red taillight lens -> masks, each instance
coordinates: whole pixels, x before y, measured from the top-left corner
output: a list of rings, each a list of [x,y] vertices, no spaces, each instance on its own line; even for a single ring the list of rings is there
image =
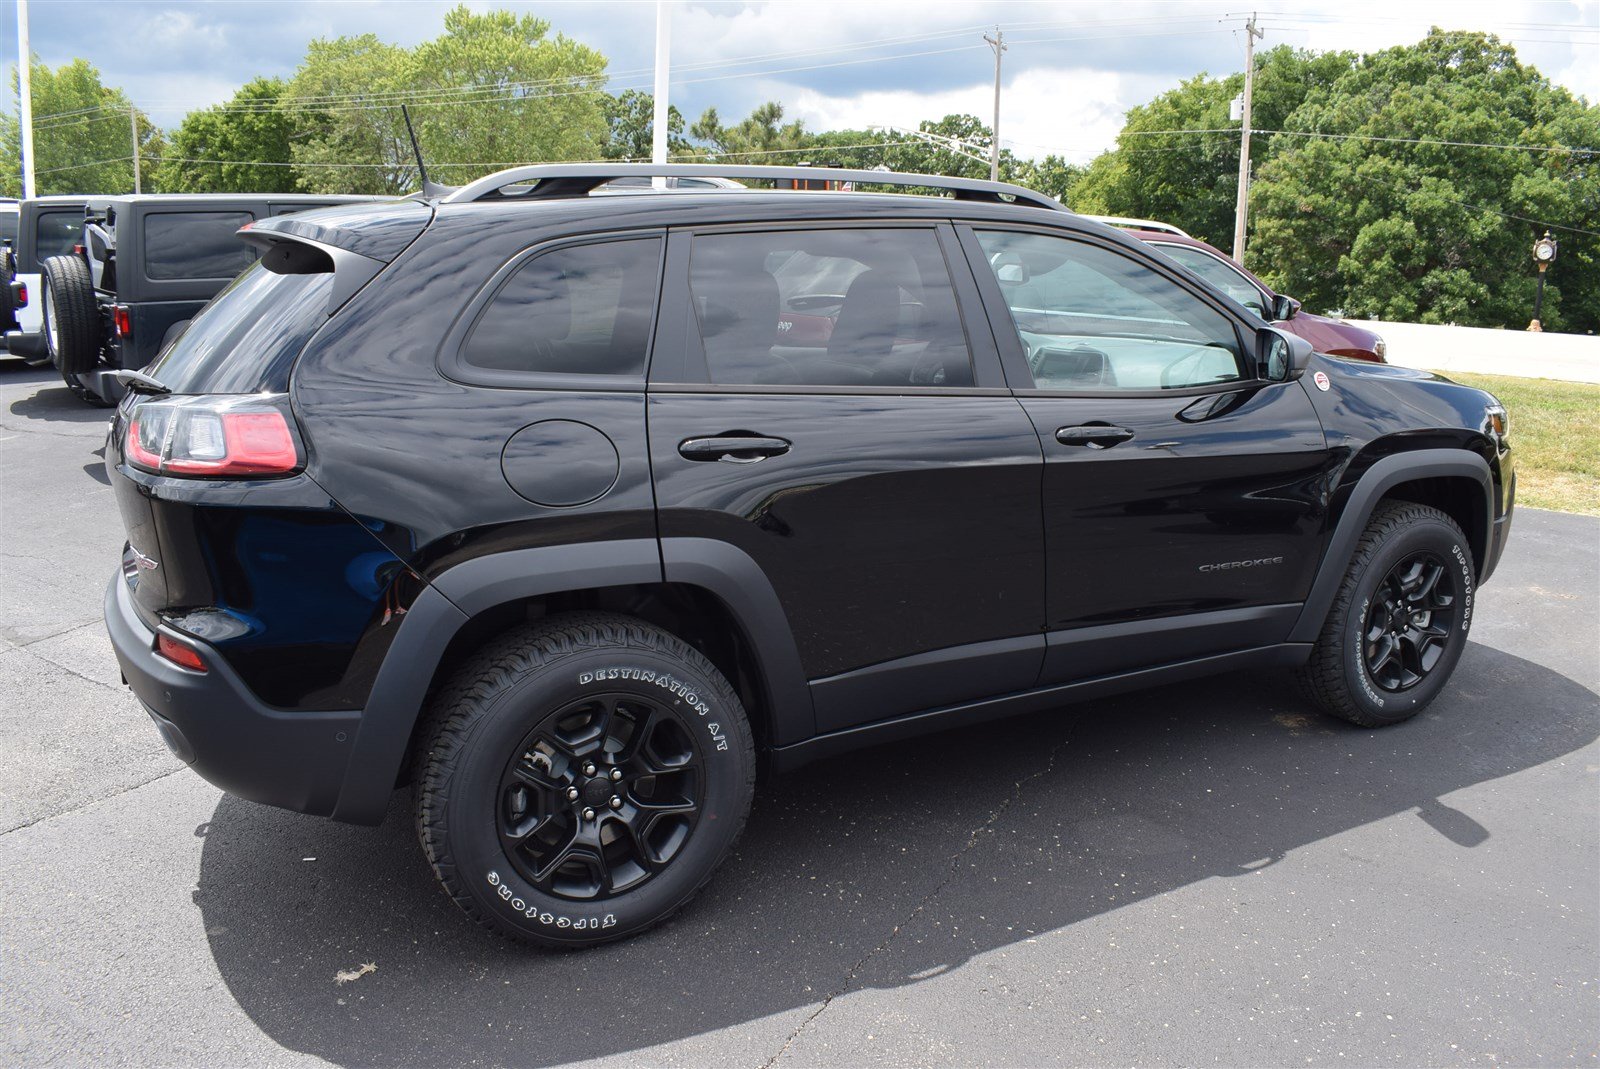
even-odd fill
[[[128,306],[118,305],[114,307],[114,325],[118,337],[125,339],[131,339],[133,334],[131,322],[130,310]]]
[[[301,456],[293,428],[284,412],[269,400],[257,398],[194,398],[140,403],[130,412],[124,450],[127,461],[134,466],[158,474],[197,477],[272,476],[291,473],[301,467]]]
[[[183,668],[199,672],[207,672],[207,666],[197,650],[170,637],[164,633],[160,633],[157,642],[157,652],[163,657]]]
[[[28,289],[25,283],[16,283],[14,307],[24,307],[28,304],[29,296]]]

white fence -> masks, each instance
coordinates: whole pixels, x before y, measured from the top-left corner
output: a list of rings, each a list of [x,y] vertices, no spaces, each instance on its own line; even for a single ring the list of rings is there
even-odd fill
[[[1352,320],[1348,321],[1379,332],[1388,342],[1387,360],[1395,365],[1440,371],[1555,379],[1600,384],[1600,336]]]

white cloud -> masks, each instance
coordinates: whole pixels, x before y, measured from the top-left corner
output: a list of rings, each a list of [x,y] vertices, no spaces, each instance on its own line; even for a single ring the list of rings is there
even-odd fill
[[[1023,157],[1041,157],[1052,152],[1072,162],[1086,162],[1113,142],[1122,124],[1125,77],[1110,71],[1035,69],[1021,72],[1002,83],[1001,143]],[[952,113],[974,114],[989,122],[993,112],[992,82],[979,82],[968,86],[925,93],[910,91],[871,91],[845,96],[830,96],[807,88],[789,91],[789,114],[803,119],[812,129],[861,128],[874,125],[914,128],[922,119],[936,119]]]

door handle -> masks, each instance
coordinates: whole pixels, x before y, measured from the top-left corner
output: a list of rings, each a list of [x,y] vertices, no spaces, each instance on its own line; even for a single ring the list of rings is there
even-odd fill
[[[791,443],[785,439],[750,435],[724,435],[711,437],[685,439],[678,447],[680,454],[687,459],[700,462],[719,461],[734,463],[754,463],[767,458],[784,454],[789,450]]]
[[[1094,448],[1108,448],[1135,438],[1135,432],[1126,428],[1100,424],[1063,427],[1056,432],[1056,440],[1063,445],[1072,446],[1084,446]]]

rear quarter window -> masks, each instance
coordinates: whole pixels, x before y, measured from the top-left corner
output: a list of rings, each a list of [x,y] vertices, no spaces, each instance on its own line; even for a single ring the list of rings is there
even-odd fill
[[[254,250],[236,236],[239,228],[254,220],[250,212],[160,212],[147,215],[143,223],[145,273],[152,279],[211,279],[232,278],[255,259]]]
[[[82,207],[71,210],[41,212],[37,218],[35,226],[35,262],[41,262],[48,257],[71,253],[74,245],[81,241],[85,215]]]
[[[281,274],[258,262],[251,264],[196,315],[147,370],[175,393],[239,393],[286,390],[290,368],[307,342],[327,318],[328,301],[335,281],[332,272]]]

